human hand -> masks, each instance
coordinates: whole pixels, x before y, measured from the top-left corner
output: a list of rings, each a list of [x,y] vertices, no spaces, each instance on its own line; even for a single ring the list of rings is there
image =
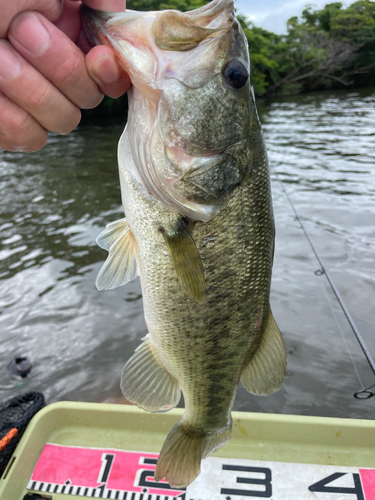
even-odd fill
[[[82,32],[79,11],[80,2],[72,0],[17,0],[10,1],[0,0],[2,14],[0,20],[0,148],[12,151],[35,151],[41,149],[47,142],[47,131],[67,134],[77,126],[81,118],[80,109],[96,107],[101,101],[104,93],[113,97],[117,97],[125,92],[131,84],[128,76],[118,67],[113,52],[107,47],[99,46],[92,49]],[[120,11],[125,8],[125,0],[84,0],[85,4],[97,10]],[[89,51],[85,60],[83,53]]]

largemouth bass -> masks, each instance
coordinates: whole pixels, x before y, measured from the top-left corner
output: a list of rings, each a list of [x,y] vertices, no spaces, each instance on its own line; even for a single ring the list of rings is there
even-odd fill
[[[201,460],[230,439],[232,429],[231,410],[240,380],[249,392],[261,395],[271,394],[280,387],[285,374],[286,356],[282,337],[270,310],[269,297],[274,245],[274,226],[267,155],[250,80],[250,63],[246,38],[235,15],[232,0],[215,0],[201,8],[184,14],[177,11],[100,13],[83,8],[86,31],[93,42],[106,44],[114,49],[120,63],[130,75],[133,85],[129,93],[129,113],[127,125],[119,143],[118,154],[122,200],[126,218],[109,224],[98,238],[98,244],[110,253],[97,278],[98,289],[115,288],[140,275],[148,335],[122,370],[121,388],[127,399],[147,411],[162,412],[175,407],[184,393],[185,414],[167,437],[160,454],[155,474],[157,482],[164,477],[173,487],[184,487],[199,475]]]

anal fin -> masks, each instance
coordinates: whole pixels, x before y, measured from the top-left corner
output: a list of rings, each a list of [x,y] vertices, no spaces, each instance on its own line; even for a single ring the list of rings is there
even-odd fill
[[[249,360],[245,360],[241,374],[241,381],[244,387],[248,392],[259,395],[267,395],[272,394],[279,389],[284,379],[286,368],[286,354],[283,340],[281,334],[270,310],[259,347],[254,354]]]
[[[181,285],[188,293],[192,297],[200,304],[204,299],[205,283],[204,272],[202,262],[197,247],[185,221],[181,219],[173,230],[160,229],[168,247],[178,279]]]
[[[121,376],[121,389],[124,395],[130,402],[147,411],[154,412],[165,412],[175,407],[178,403],[181,397],[181,391],[178,383],[169,373],[164,367],[160,361],[149,339],[146,336],[146,340],[136,349],[135,353],[124,366]]]

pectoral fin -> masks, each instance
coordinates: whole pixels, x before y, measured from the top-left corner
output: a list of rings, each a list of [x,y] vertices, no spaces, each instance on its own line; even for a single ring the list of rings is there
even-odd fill
[[[185,222],[181,219],[174,230],[170,230],[160,229],[163,235],[172,258],[173,264],[177,274],[178,279],[182,287],[199,303],[204,300],[205,282],[203,267],[199,253],[192,236]]]
[[[247,361],[246,358],[241,374],[241,381],[246,390],[251,393],[259,395],[268,395],[277,391],[280,387],[284,379],[286,368],[286,354],[283,340],[278,327],[270,311],[260,344],[254,355]]]
[[[102,231],[97,238],[96,241],[99,247],[108,251],[113,244],[118,238],[126,229],[128,225],[125,218],[123,218],[118,220],[111,223],[107,224],[105,230]]]
[[[105,230],[98,236],[97,242],[100,247],[109,251],[109,254],[96,279],[96,287],[100,290],[112,289],[124,285],[135,278],[138,274],[136,255],[136,251],[137,247],[135,239],[125,219],[124,218],[107,225]]]
[[[181,391],[177,382],[164,367],[160,361],[149,339],[146,336],[146,340],[136,349],[135,354],[131,357],[122,370],[121,379],[121,389],[125,397],[131,402],[143,409],[152,412],[163,412],[168,411],[177,405],[181,396]]]

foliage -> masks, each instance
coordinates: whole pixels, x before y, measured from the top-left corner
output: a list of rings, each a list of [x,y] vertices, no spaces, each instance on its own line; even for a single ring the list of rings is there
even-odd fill
[[[244,33],[246,36],[249,44],[251,59],[251,66],[252,82],[257,95],[262,95],[266,93],[269,86],[269,82],[267,78],[267,74],[277,72],[279,68],[279,63],[271,57],[275,53],[282,42],[280,36],[255,26],[253,23],[247,22],[243,16],[239,15],[238,18],[241,23]]]
[[[313,90],[319,88],[324,88],[357,85],[375,84],[375,3],[369,0],[358,0],[345,9],[341,2],[328,3],[322,10],[313,10],[311,6],[307,6],[302,13],[301,18],[293,17],[287,22],[287,34],[280,37],[279,43],[271,46],[272,51],[268,51],[268,58],[277,63],[276,70],[272,68],[263,70],[263,77],[267,84],[267,93],[282,93]],[[251,40],[248,36],[250,51],[252,51]],[[258,71],[258,66],[254,66],[253,71]],[[251,28],[251,22],[247,25]],[[256,76],[255,81],[260,78]]]
[[[169,9],[174,9],[182,11],[186,11],[195,9],[200,7],[208,3],[208,0],[127,0],[127,8],[129,9],[141,11],[147,11]]]

